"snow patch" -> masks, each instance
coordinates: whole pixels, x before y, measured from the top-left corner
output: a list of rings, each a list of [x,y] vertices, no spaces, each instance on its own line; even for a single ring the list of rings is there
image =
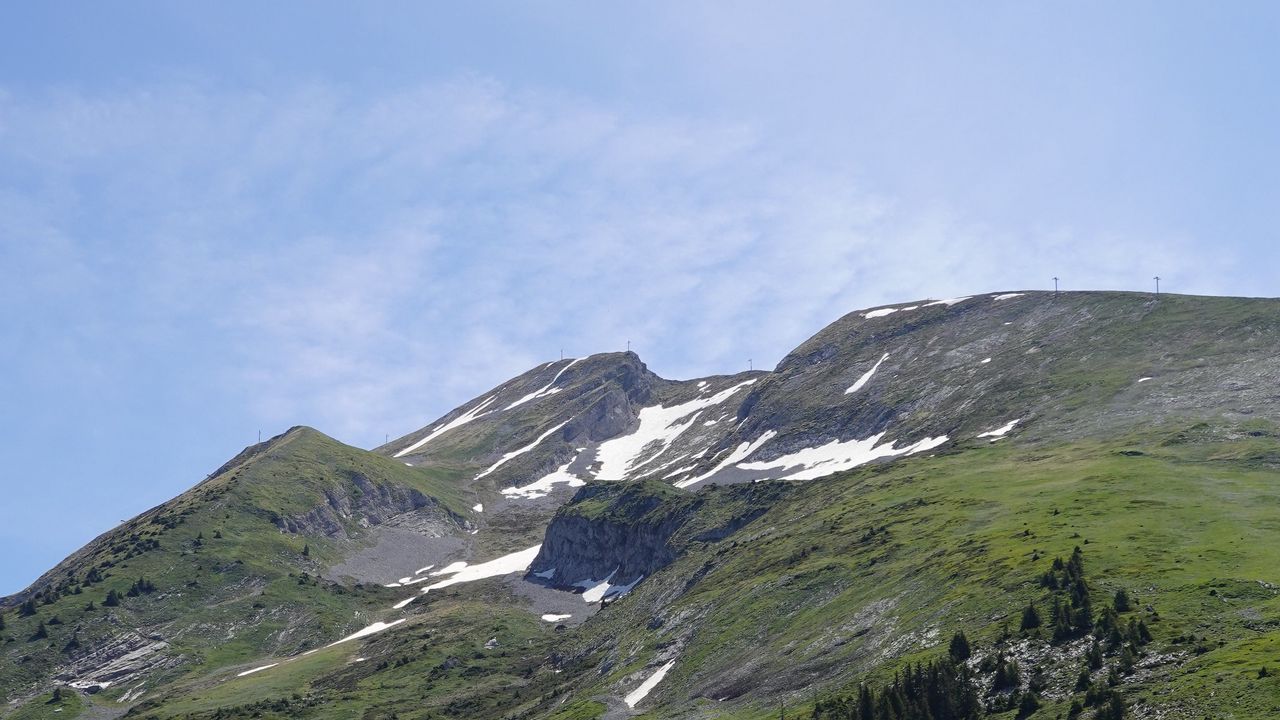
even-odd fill
[[[436,438],[451,430],[466,424],[486,414],[481,412],[496,399],[496,395],[490,397],[446,424],[433,431],[423,438],[395,454],[394,457],[401,457],[420,448]]]
[[[559,622],[571,618],[572,614],[541,614],[541,620],[547,622]]]
[[[880,317],[883,317],[898,311],[898,309],[890,307],[888,308],[884,308],[873,310],[863,314],[864,319],[872,319]]]
[[[604,580],[593,580],[589,579],[580,581],[573,583],[574,586],[584,588],[582,595],[584,602],[592,603],[600,601],[605,595],[611,586],[610,582],[617,571],[616,567]]]
[[[1011,431],[1016,424],[1020,422],[1020,419],[1015,419],[1010,421],[1006,424],[996,429],[978,434],[977,437],[982,438],[988,437],[995,438],[999,438]]]
[[[241,677],[249,675],[274,667],[280,663],[272,663],[270,664],[254,668],[253,669],[238,673],[236,677]]]
[[[566,420],[558,425],[546,431],[528,445],[506,454],[494,464],[486,470],[475,477],[478,480],[490,474],[512,459],[529,452],[536,447],[549,436],[564,427],[570,420]]]
[[[624,697],[624,702],[632,709],[641,701],[663,680],[666,675],[675,664],[674,658],[659,668],[635,689]]]
[[[845,395],[853,393],[860,389],[865,385],[880,366],[890,355],[886,352],[872,367],[872,368],[863,374],[854,384],[844,391]]]
[[[484,507],[482,503],[479,503],[473,506],[473,511],[479,513],[483,513]]]
[[[509,487],[500,491],[502,495],[512,498],[535,499],[544,497],[554,490],[554,486],[558,483],[563,483],[570,487],[579,487],[585,484],[583,480],[568,472],[568,468],[578,458],[576,456],[565,464],[534,482],[521,487]]]
[[[451,575],[453,576],[427,586],[419,592],[423,595],[434,589],[438,589],[450,586],[523,571],[527,569],[539,552],[541,545],[534,546],[478,565],[471,566],[465,562],[456,562],[438,571],[429,574],[433,577]],[[411,603],[418,596],[413,596],[395,605],[395,609],[401,609]]]
[[[732,464],[740,462],[748,457],[761,446],[777,434],[774,430],[768,430],[755,440],[749,443],[745,442],[741,444],[723,460],[710,471],[694,478],[680,481],[675,483],[676,487],[683,488],[697,483],[717,473]]]
[[[560,390],[552,390],[552,388],[564,372],[581,360],[579,359],[574,359],[560,370],[547,385],[519,399],[507,406],[504,410],[510,410],[539,398],[554,394]]]
[[[671,443],[694,423],[700,410],[723,402],[745,387],[755,383],[756,379],[751,379],[704,398],[700,398],[671,407],[655,406],[642,409],[639,414],[639,427],[632,434],[606,441],[597,448],[597,456],[601,465],[596,473],[596,479],[615,480],[624,479],[630,471],[637,469],[661,455]],[[656,451],[645,460],[638,460],[643,451],[655,443],[659,445]],[[680,421],[692,415],[691,419],[685,422]]]
[[[1014,298],[1024,296],[1024,293],[1008,293],[1004,294],[995,295],[993,299],[995,301],[1000,301]]]
[[[971,296],[966,296],[964,297],[952,298],[935,301],[927,303],[923,306],[926,307],[940,305],[945,305],[949,307],[955,304],[971,299]]]
[[[982,360],[981,360],[979,364],[986,364],[991,362],[992,358],[989,357]]]
[[[777,479],[800,480],[812,479],[853,468],[879,458],[914,454],[937,447],[948,440],[948,436],[930,437],[900,448],[894,443],[879,443],[885,433],[881,432],[864,440],[833,441],[817,447],[805,449],[767,461],[742,463],[737,467],[748,470],[762,470],[779,469],[792,471]]]
[[[390,622],[377,622],[326,646],[331,647],[353,640],[369,636],[383,631],[404,622],[404,618]]]
[[[1142,383],[1150,380],[1154,378],[1151,377],[1140,377],[1137,382]]]

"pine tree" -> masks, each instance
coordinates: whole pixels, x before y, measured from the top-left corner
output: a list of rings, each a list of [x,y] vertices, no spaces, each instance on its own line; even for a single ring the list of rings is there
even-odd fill
[[[21,605],[18,613],[20,617],[28,617],[33,616],[37,613],[37,609],[33,599],[29,599]]]
[[[1098,642],[1094,640],[1086,654],[1086,661],[1089,669],[1094,670],[1100,669],[1103,664],[1103,656],[1102,649]]]
[[[1088,690],[1092,683],[1091,674],[1089,668],[1082,668],[1076,682],[1074,689],[1077,692],[1083,692]]]
[[[1113,602],[1113,607],[1117,613],[1128,612],[1131,608],[1131,600],[1126,590],[1122,588],[1116,591]]]
[[[119,593],[114,589],[110,589],[103,603],[104,607],[117,607],[120,603],[120,598]]]
[[[1023,612],[1020,627],[1020,631],[1026,631],[1040,627],[1041,623],[1041,618],[1033,602],[1029,603]]]
[[[958,631],[950,641],[949,654],[952,660],[957,663],[962,663],[968,660],[972,654],[972,650],[969,642],[963,631]]]
[[[2,631],[6,629],[6,627],[3,613],[0,613],[0,631]]]
[[[1019,705],[1017,716],[1018,720],[1021,720],[1030,716],[1036,712],[1041,706],[1040,700],[1034,692],[1028,692],[1023,694]]]
[[[48,632],[45,623],[41,620],[35,632],[30,639],[32,641],[44,639],[48,639]]]
[[[310,551],[309,544],[304,544],[304,547],[302,551],[302,555],[305,557],[309,557],[310,553]]]

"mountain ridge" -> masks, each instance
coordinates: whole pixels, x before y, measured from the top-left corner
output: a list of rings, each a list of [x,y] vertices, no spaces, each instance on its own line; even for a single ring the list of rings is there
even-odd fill
[[[243,712],[232,690],[270,698],[281,682],[306,689],[311,714],[341,716],[363,701],[330,694],[339,676],[366,688],[370,704],[405,701],[376,679],[398,677],[394,666],[356,664],[347,647],[420,669],[440,688],[433,712],[447,716],[554,717],[567,706],[623,718],[640,702],[674,717],[757,717],[779,695],[801,704],[806,686],[833,692],[929,653],[944,630],[969,622],[988,659],[997,647],[1061,676],[1076,656],[1039,635],[1004,644],[993,624],[1009,613],[1002,596],[1030,601],[1044,558],[1100,536],[1086,551],[1103,587],[1146,587],[1169,627],[1195,636],[1196,617],[1211,619],[1226,657],[1251,657],[1248,624],[1280,622],[1269,596],[1260,596],[1244,625],[1190,599],[1212,588],[1200,559],[1160,571],[1185,580],[1172,588],[1132,559],[1136,552],[1165,568],[1160,546],[1137,534],[1124,545],[1111,502],[1151,524],[1143,491],[1180,519],[1201,486],[1255,525],[1221,514],[1218,521],[1261,543],[1271,528],[1269,478],[1279,466],[1280,301],[1101,292],[1053,294],[1026,290],[885,306],[845,314],[788,353],[774,370],[673,381],[657,376],[632,352],[543,363],[386,445],[363,452],[303,426],[249,447],[187,492],[98,537],[8,603],[38,600],[35,614],[8,620],[25,637],[44,621],[49,641],[12,638],[0,648],[0,691],[20,702],[50,678],[94,695],[94,708],[160,717]],[[1273,583],[1254,554],[1197,529],[1173,545],[1233,559],[1243,583]],[[1151,623],[1161,652],[1133,648],[1138,658],[1177,657],[1171,668],[1219,668],[1181,650],[1182,640]],[[101,616],[82,607],[109,587],[121,593],[150,586]],[[1040,691],[1019,687],[1062,711],[1073,697],[1058,679]],[[454,656],[406,651],[424,633],[444,637]],[[497,685],[468,690],[461,674],[472,660]],[[534,647],[544,654],[518,660],[489,641]],[[1111,520],[1099,524],[1077,510],[1084,503]],[[103,577],[85,584],[87,569],[107,561]],[[1134,677],[1174,677],[1155,664]],[[1192,693],[1178,708],[1208,707]],[[370,634],[334,647],[325,645],[366,630]],[[147,662],[117,661],[139,651]]]

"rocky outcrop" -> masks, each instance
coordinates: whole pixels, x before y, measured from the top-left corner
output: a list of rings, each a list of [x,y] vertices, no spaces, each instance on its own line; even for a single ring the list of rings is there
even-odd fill
[[[114,637],[108,642],[75,659],[58,673],[57,679],[75,688],[93,693],[114,685],[119,685],[130,682],[162,669],[175,666],[181,662],[181,658],[165,654],[170,644],[158,637],[145,637],[139,633],[130,631]]]
[[[555,587],[570,588],[591,580],[600,581],[610,577],[613,585],[625,585],[652,574],[675,560],[678,552],[669,544],[672,536],[690,520],[696,507],[688,502],[665,502],[673,492],[669,487],[655,483],[593,483],[583,487],[549,524],[541,550],[530,567],[528,577],[547,580]]]
[[[346,488],[324,490],[326,502],[303,514],[290,516],[276,516],[273,520],[279,529],[290,533],[345,538],[351,524],[363,527],[380,525],[405,513],[435,508],[442,515],[450,514],[432,498],[415,489],[400,486],[374,483],[360,473],[350,473],[350,483]]]

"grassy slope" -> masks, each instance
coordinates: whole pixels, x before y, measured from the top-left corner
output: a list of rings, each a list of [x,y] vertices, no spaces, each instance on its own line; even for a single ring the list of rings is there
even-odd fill
[[[770,687],[772,677],[787,677],[780,692],[811,668],[815,676],[875,674],[888,644],[909,637],[895,652],[930,651],[961,627],[988,647],[1027,601],[1045,597],[1034,581],[1052,557],[1083,546],[1099,603],[1121,586],[1158,611],[1153,652],[1180,652],[1188,663],[1132,690],[1133,695],[1177,703],[1198,718],[1201,711],[1244,712],[1237,717],[1257,717],[1280,703],[1280,683],[1255,678],[1260,666],[1278,664],[1280,601],[1270,583],[1280,582],[1275,541],[1280,525],[1280,495],[1275,462],[1280,447],[1274,435],[1218,442],[1206,431],[1198,444],[1177,431],[1036,450],[1000,444],[868,470],[815,483],[751,526],[761,534],[749,542],[750,551],[732,553],[676,606],[706,614],[695,643],[669,678],[666,690],[700,688],[700,680],[736,665],[762,664],[752,681]],[[844,639],[868,627],[870,632],[834,647],[816,640],[833,632]],[[846,623],[879,602],[886,608],[867,623]],[[1196,656],[1189,645],[1170,641],[1194,633],[1204,654]],[[865,541],[866,529],[873,526],[889,530]],[[704,556],[689,556],[684,565],[704,562]],[[640,593],[626,602],[644,603]],[[1138,448],[1144,455],[1120,454]],[[660,642],[662,632],[645,639]]]
[[[63,649],[74,636],[87,648],[131,627],[170,641],[169,655],[182,657],[186,665],[169,674],[202,673],[224,665],[250,662],[264,654],[295,651],[332,640],[369,623],[393,601],[391,591],[372,587],[345,587],[310,579],[345,550],[332,541],[281,533],[271,521],[272,513],[299,513],[323,503],[325,490],[346,492],[349,474],[359,472],[376,484],[393,484],[419,489],[453,510],[462,502],[448,483],[428,473],[339,443],[310,429],[298,428],[273,441],[262,453],[228,468],[178,498],[127,523],[59,571],[57,582],[82,591],[58,597],[52,605],[40,605],[36,617],[21,618],[9,611],[0,652],[0,694],[19,693],[54,666],[77,654]],[[116,609],[102,606],[109,588],[124,594],[137,577],[145,577],[158,587],[154,594],[124,599]],[[57,616],[62,624],[48,626],[49,640],[29,641],[37,624]],[[94,585],[83,585],[88,569],[95,566],[107,577]],[[125,689],[113,687],[98,698],[115,697]],[[153,540],[160,547],[138,550]],[[84,609],[91,600],[97,609]]]
[[[771,717],[780,698],[801,707],[816,689],[831,693],[867,677],[884,679],[904,661],[933,657],[954,630],[963,629],[988,653],[1025,603],[1046,598],[1035,581],[1053,558],[1081,545],[1099,609],[1120,586],[1128,589],[1155,636],[1146,660],[1172,655],[1174,662],[1146,667],[1121,687],[1137,708],[1160,704],[1174,717],[1267,717],[1280,703],[1280,680],[1256,678],[1260,666],[1280,667],[1280,598],[1271,584],[1280,581],[1274,540],[1280,526],[1280,489],[1275,468],[1280,446],[1273,429],[1254,424],[1239,428],[1170,427],[1105,441],[1079,441],[1055,447],[1026,447],[1003,441],[867,469],[796,486],[767,514],[720,543],[691,543],[689,554],[577,629],[559,637],[520,610],[516,601],[494,596],[496,584],[461,585],[423,605],[411,624],[377,637],[365,649],[344,649],[338,659],[290,669],[290,681],[264,678],[190,694],[152,712],[162,718],[231,703],[240,706],[281,697],[299,686],[308,703],[268,717],[349,717],[372,708],[409,717],[596,716],[604,692],[620,695],[634,686],[656,654],[679,648],[675,668],[645,703],[654,716]],[[1079,661],[1070,654],[1045,663],[1052,681],[1044,718],[1065,712],[1071,696],[1058,686],[1073,680]],[[487,637],[500,637],[500,647],[521,649],[504,656],[482,650]],[[718,513],[714,496],[731,492],[707,490],[706,513]],[[440,670],[449,654],[465,660],[461,666]],[[371,656],[358,669],[346,663],[356,654]],[[392,659],[392,667],[378,673],[374,658]],[[695,698],[739,696],[722,704]]]

